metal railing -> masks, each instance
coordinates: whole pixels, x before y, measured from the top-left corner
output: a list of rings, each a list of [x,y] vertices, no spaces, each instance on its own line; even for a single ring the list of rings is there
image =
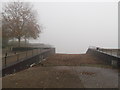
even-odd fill
[[[103,53],[113,56],[118,57],[120,57],[120,49],[106,49],[93,46],[89,46],[90,49],[96,50]]]
[[[10,55],[8,56],[6,52],[5,56],[2,57],[2,67],[5,67],[9,65],[19,61],[22,60],[23,60],[29,57],[33,57],[32,56],[40,54],[40,53],[45,51],[49,49],[41,49],[37,48],[39,49],[35,49],[22,52],[16,53],[12,55]]]
[[[99,49],[99,51],[107,54],[112,55],[110,56],[120,57],[120,50],[118,49]]]

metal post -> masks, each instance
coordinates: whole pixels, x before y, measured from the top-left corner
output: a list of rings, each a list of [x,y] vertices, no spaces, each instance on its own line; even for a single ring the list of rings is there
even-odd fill
[[[116,52],[118,58],[119,55],[118,50]]]
[[[6,66],[6,56],[5,58],[5,68]]]
[[[33,55],[35,55],[35,48],[33,51]]]
[[[37,48],[36,50],[36,55],[37,53]]]
[[[37,53],[37,48],[36,50],[36,55]]]
[[[33,48],[32,50],[32,57],[33,55]]]
[[[112,49],[111,51],[111,56],[112,54]]]
[[[26,52],[26,59],[27,57],[27,50]]]
[[[40,48],[41,53],[42,52],[42,48]]]
[[[19,54],[17,54],[17,61],[19,61]]]
[[[5,53],[5,68],[7,63],[6,62],[7,57],[7,53]]]

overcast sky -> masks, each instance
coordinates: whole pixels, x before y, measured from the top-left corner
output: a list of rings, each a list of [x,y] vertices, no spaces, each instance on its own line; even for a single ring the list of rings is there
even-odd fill
[[[117,9],[118,11],[117,2],[37,2],[33,2],[34,8],[35,9],[38,11],[39,16],[39,20],[41,24],[45,27],[42,32],[40,36],[41,37],[36,40],[32,40],[31,42],[42,43],[53,45],[56,49],[57,53],[85,53],[89,46],[96,46],[108,48],[117,48],[118,46],[118,14]]]

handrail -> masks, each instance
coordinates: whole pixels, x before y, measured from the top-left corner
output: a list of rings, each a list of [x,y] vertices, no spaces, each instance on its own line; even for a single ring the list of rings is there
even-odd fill
[[[93,46],[90,46],[89,49],[91,49],[95,50],[99,52],[101,52],[105,54],[111,55],[112,56],[119,57],[120,59],[120,49],[109,49],[101,48]]]
[[[3,65],[1,66],[5,67],[10,64],[13,63],[20,61],[22,58],[22,60],[32,56],[37,55],[43,53],[48,52],[52,49],[54,48],[44,49],[37,48],[39,49],[35,49],[27,51],[26,51],[12,55],[2,57],[2,63]]]

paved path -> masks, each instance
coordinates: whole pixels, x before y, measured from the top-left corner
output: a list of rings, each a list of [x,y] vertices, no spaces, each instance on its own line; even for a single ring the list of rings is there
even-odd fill
[[[108,69],[104,68],[90,67],[75,67],[74,66],[75,70],[79,76],[79,77],[83,84],[85,88],[118,88],[118,71],[116,70]]]
[[[102,61],[98,59],[93,57],[94,56],[84,54],[82,55],[66,55],[56,54],[58,55],[54,55],[48,58],[43,62],[43,66],[39,65],[37,65],[28,69],[24,70],[14,74],[8,75],[4,77],[3,78],[3,87],[8,88],[47,88],[118,88],[118,71],[109,67],[105,68],[106,65],[103,63],[99,61]],[[81,64],[87,64],[87,66],[81,66]],[[104,65],[104,69],[102,65],[101,68],[99,65],[101,65],[101,64]],[[94,67],[92,65],[95,65],[100,67],[98,67]],[[88,64],[91,65],[89,67]]]
[[[118,88],[118,71],[113,69],[103,68],[94,67],[82,66],[56,66],[55,68],[58,70],[69,70],[73,72],[71,73],[74,73],[80,77],[78,78],[82,81],[82,85],[83,84],[85,88]]]

